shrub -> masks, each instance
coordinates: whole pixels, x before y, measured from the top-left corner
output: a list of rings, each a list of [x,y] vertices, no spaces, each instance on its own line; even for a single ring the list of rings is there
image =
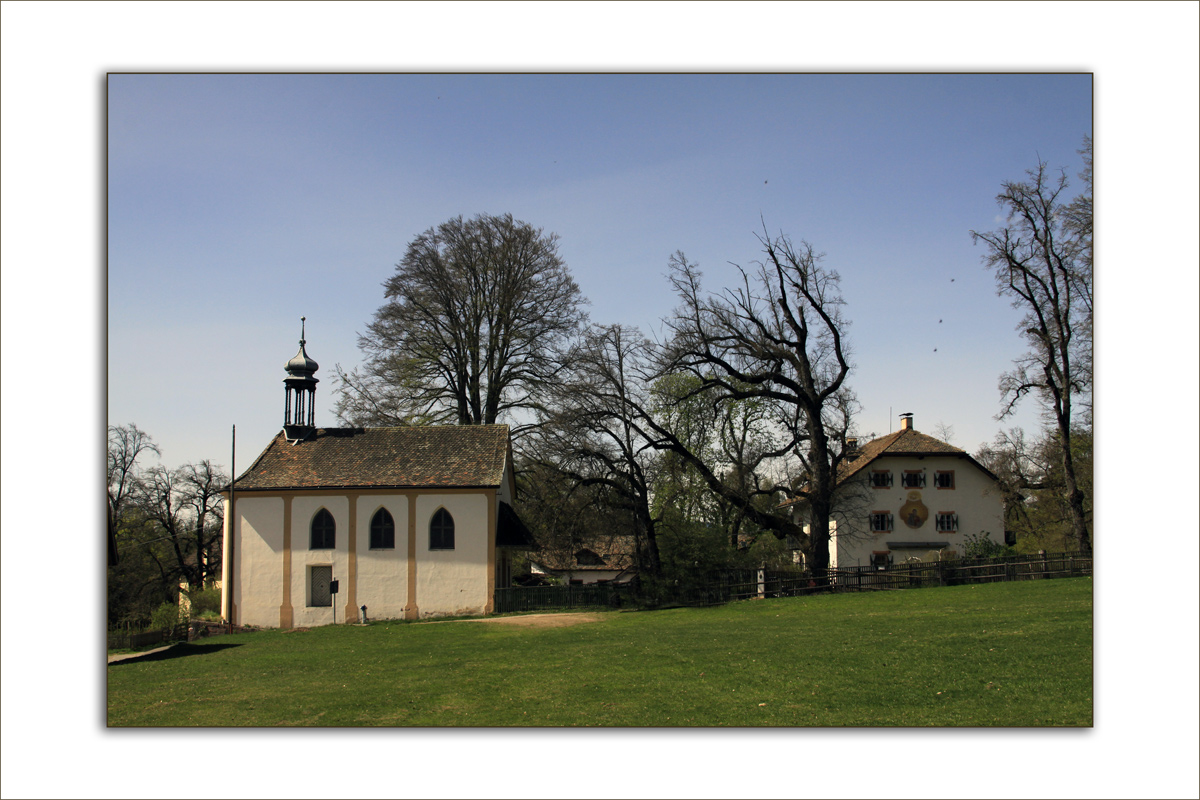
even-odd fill
[[[220,589],[213,588],[189,592],[189,597],[191,604],[191,616],[195,618],[203,618],[207,616],[219,615],[220,611],[221,593]]]
[[[967,534],[964,539],[963,558],[988,558],[1015,555],[1016,551],[1012,548],[998,543],[991,539],[987,531],[980,531],[978,535]]]
[[[181,610],[178,604],[168,602],[162,604],[151,613],[151,629],[160,630],[170,630],[180,623]]]

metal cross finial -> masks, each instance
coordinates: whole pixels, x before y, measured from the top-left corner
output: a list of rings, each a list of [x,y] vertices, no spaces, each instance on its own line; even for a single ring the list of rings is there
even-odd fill
[[[306,317],[302,316],[301,318],[302,324],[302,330],[301,345],[305,344],[305,323]]]

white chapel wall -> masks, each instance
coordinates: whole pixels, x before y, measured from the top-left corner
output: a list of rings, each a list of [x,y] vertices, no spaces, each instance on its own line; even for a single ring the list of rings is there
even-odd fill
[[[281,498],[237,497],[236,502],[236,513],[238,524],[234,533],[234,561],[237,574],[232,582],[238,623],[264,627],[278,627],[280,615],[279,608],[282,601],[283,503]]]
[[[485,490],[477,493],[425,494],[418,496],[416,503],[417,603],[421,617],[434,616],[484,614],[489,598],[487,589],[488,567],[488,505],[497,502],[493,490]],[[429,550],[429,528],[432,517],[439,507],[444,507],[452,515],[455,526],[455,546],[453,550]]]
[[[345,495],[301,495],[293,498],[291,513],[291,545],[292,549],[290,594],[295,627],[331,624],[335,619],[333,610],[330,606],[310,607],[309,569],[314,566],[332,566],[332,578],[340,581],[342,589],[334,602],[338,622],[345,622],[344,604],[348,585],[349,501]],[[335,522],[335,549],[310,550],[311,522],[318,510],[323,507],[331,513]],[[274,627],[280,624],[277,613]]]
[[[356,602],[359,606],[366,605],[369,619],[403,619],[408,591],[408,498],[402,495],[361,495],[357,500],[356,521],[357,525],[356,560],[357,579]],[[395,524],[395,549],[370,549],[370,524],[372,518],[381,507],[387,509]]]

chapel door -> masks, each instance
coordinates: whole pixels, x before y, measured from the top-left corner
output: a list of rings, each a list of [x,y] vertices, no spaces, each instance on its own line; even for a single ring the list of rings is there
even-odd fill
[[[332,596],[330,590],[330,586],[332,579],[332,566],[312,566],[311,571],[311,598],[310,607],[330,607],[332,603]]]

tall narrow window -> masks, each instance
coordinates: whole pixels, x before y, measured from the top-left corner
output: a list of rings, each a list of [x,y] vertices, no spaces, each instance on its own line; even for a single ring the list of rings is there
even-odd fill
[[[395,527],[393,518],[386,509],[380,508],[372,518],[370,525],[370,549],[395,549]]]
[[[336,531],[334,519],[327,509],[321,508],[314,517],[311,524],[310,549],[314,550],[321,549],[331,549],[335,548]]]
[[[430,525],[430,550],[453,550],[455,546],[454,539],[454,522],[452,516],[442,507],[433,516]]]

